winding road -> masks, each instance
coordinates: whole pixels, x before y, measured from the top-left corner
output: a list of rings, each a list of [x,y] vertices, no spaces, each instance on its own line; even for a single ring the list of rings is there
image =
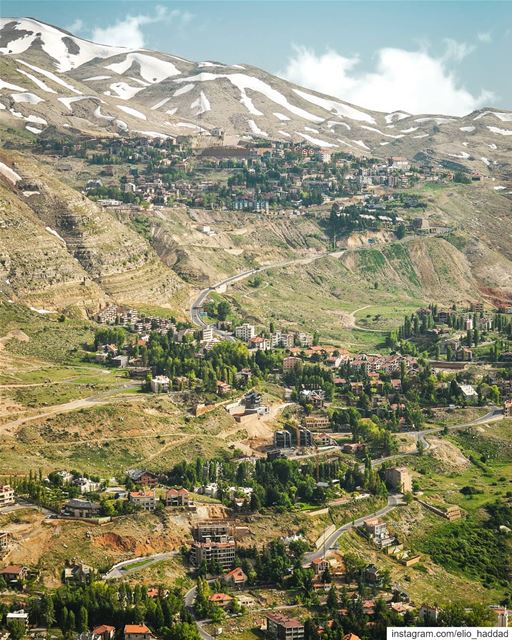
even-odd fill
[[[151,555],[134,558],[120,562],[112,566],[107,573],[103,575],[103,580],[110,580],[122,578],[130,574],[147,568],[160,561],[167,560],[180,554],[179,550],[168,552],[156,553]]]
[[[327,537],[322,547],[318,550],[305,554],[304,558],[305,564],[309,564],[314,560],[323,556],[325,552],[333,547],[342,534],[356,526],[360,525],[369,518],[383,516],[402,504],[402,494],[394,494],[389,496],[387,505],[378,511],[368,514],[354,521],[343,525],[334,531],[331,535]],[[418,441],[422,441],[427,450],[430,445],[424,436],[441,432],[446,428],[450,431],[454,431],[464,429],[470,427],[497,421],[503,419],[503,410],[493,405],[488,412],[483,416],[472,421],[445,427],[435,427],[414,432]],[[385,462],[402,458],[405,456],[417,455],[416,451],[395,454],[370,461],[373,468]],[[363,463],[360,467],[364,467]]]
[[[229,277],[210,287],[201,290],[193,301],[190,307],[190,318],[192,323],[196,326],[202,328],[208,326],[201,316],[202,309],[210,294],[214,291],[223,291],[229,286],[247,278],[255,274],[274,269],[300,264],[309,264],[323,258],[330,256],[338,258],[346,251],[342,250],[331,252],[324,252],[314,256],[274,263],[245,271]],[[234,340],[233,336],[227,332],[218,329],[214,329],[214,333],[223,339]]]
[[[336,529],[331,535],[327,537],[323,545],[318,550],[304,554],[304,566],[308,565],[314,560],[323,557],[326,551],[332,548],[342,534],[355,527],[362,525],[368,518],[384,516],[398,506],[404,503],[402,494],[393,494],[388,497],[388,502],[386,506],[372,513],[363,516],[355,520],[345,524]]]

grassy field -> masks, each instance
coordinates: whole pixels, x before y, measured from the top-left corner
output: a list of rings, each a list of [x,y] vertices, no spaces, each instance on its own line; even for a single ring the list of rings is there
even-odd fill
[[[278,326],[292,330],[319,331],[323,341],[345,346],[357,350],[382,350],[387,332],[396,327],[403,321],[404,314],[412,312],[424,303],[420,296],[409,296],[398,291],[397,287],[386,287],[383,282],[374,282],[372,277],[365,273],[353,271],[339,259],[325,258],[311,264],[270,270],[262,274],[262,284],[257,288],[250,287],[245,281],[228,290],[226,296],[232,303],[238,316],[267,328],[271,320]],[[355,323],[370,331],[352,329]]]
[[[127,468],[146,466],[153,469],[168,468],[177,462],[197,456],[213,457],[228,446],[229,440],[219,439],[218,434],[224,430],[232,430],[236,424],[231,416],[222,409],[198,418],[185,417],[181,409],[169,402],[141,394],[119,399],[112,403],[34,420],[20,427],[15,435],[3,436],[0,440],[0,465],[5,475],[26,473],[29,468],[47,471],[65,468],[72,468],[109,477],[114,474],[124,474]]]

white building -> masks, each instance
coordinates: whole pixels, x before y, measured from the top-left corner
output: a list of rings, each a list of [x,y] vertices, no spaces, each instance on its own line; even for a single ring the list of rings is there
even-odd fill
[[[16,621],[22,622],[27,629],[29,625],[29,618],[28,614],[22,609],[17,611],[7,613],[6,620],[7,626],[9,626],[9,622]]]
[[[96,492],[101,489],[101,483],[93,481],[88,478],[80,477],[81,478],[76,478],[73,482],[74,485],[79,487],[81,494]]]
[[[2,485],[0,488],[0,507],[11,505],[15,503],[14,490],[8,485]]]
[[[214,331],[212,326],[206,326],[202,331],[202,341],[206,342],[210,342],[213,341],[214,337]]]
[[[246,342],[247,342],[255,336],[255,329],[254,325],[249,324],[245,323],[235,329],[235,337]]]
[[[129,493],[129,501],[136,505],[141,507],[146,510],[151,511],[155,510],[156,504],[156,492],[153,490],[134,491]]]
[[[458,387],[465,399],[473,398],[477,398],[478,397],[478,393],[477,392],[473,386],[469,384],[464,384],[458,383]]]
[[[166,376],[160,375],[150,380],[150,387],[152,392],[156,393],[169,392],[170,379]]]

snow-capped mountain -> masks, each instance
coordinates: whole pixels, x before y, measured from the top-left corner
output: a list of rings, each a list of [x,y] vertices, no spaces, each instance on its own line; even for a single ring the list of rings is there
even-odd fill
[[[226,142],[232,143],[239,139],[261,138],[302,141],[327,149],[370,155],[402,155],[411,157],[420,152],[470,166],[478,171],[507,170],[512,144],[512,112],[484,109],[461,118],[438,115],[414,115],[403,112],[385,113],[370,111],[298,86],[249,65],[227,65],[213,61],[195,62],[167,54],[96,44],[31,18],[2,18],[0,33],[0,122],[19,125],[37,136],[51,125],[59,129],[72,129],[96,135],[100,132],[125,135],[169,136],[186,135],[217,136],[221,128]]]

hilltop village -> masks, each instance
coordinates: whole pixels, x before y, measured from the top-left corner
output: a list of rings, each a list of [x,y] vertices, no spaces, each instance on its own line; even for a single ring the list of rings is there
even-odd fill
[[[73,170],[72,158],[80,159],[97,170],[97,177],[82,185],[84,192],[103,206],[124,215],[142,213],[149,207],[168,206],[178,204],[215,210],[242,211],[270,215],[303,215],[308,209],[328,204],[332,204],[332,217],[341,232],[359,228],[397,228],[405,222],[400,213],[405,210],[415,214],[410,221],[421,233],[433,233],[439,231],[421,219],[426,205],[415,194],[407,195],[407,190],[422,183],[472,182],[485,179],[481,174],[467,172],[466,168],[455,161],[435,163],[427,159],[412,162],[402,157],[391,157],[384,160],[373,158],[359,158],[347,153],[321,150],[306,143],[266,142],[249,144],[245,147],[212,146],[201,149],[191,145],[191,138],[183,136],[170,140],[150,140],[146,138],[136,138],[120,141],[111,138],[68,142],[51,138],[38,140],[38,152],[50,157],[61,157],[59,168],[64,172]]]

